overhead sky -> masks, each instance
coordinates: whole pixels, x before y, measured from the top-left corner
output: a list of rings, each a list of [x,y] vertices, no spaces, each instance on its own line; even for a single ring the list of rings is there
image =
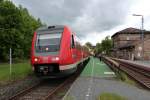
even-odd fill
[[[129,27],[140,28],[141,28],[141,17],[133,16],[131,15],[134,14],[140,14],[144,15],[144,21],[145,19],[144,27],[146,30],[150,30],[150,5],[149,7],[150,1],[148,0],[10,0],[13,1],[17,6],[21,5],[29,10],[29,11],[34,17],[39,18],[45,23],[48,25],[57,25],[61,24],[70,26],[71,28],[77,35],[81,40],[84,43],[88,41],[92,43],[92,44],[96,44],[97,42],[101,42],[102,39],[109,35],[110,36],[114,34],[116,32]]]

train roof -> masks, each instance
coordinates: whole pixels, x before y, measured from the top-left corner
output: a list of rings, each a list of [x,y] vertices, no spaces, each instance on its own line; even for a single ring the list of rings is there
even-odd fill
[[[43,31],[48,30],[46,31],[50,30],[48,31],[57,30],[63,30],[65,26],[66,25],[54,25],[52,26],[43,26],[37,29],[36,31]]]

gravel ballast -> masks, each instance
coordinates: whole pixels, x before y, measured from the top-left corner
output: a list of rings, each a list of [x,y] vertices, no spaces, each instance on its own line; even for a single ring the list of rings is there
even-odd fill
[[[22,90],[23,90],[40,82],[41,80],[35,76],[31,76],[29,77],[24,79],[13,83],[9,85],[1,86],[0,87],[0,100],[8,100],[9,98]]]

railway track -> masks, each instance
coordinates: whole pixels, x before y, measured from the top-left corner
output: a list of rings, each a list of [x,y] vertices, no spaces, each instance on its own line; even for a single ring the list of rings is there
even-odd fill
[[[140,65],[129,62],[125,60],[116,59],[114,58],[110,58],[104,57],[104,61],[108,64],[109,64],[110,67],[112,67],[112,69],[115,69],[124,71],[126,73],[132,78],[143,86],[147,88],[148,89],[150,89],[150,68]],[[116,64],[117,63],[119,64]]]
[[[76,73],[68,77],[64,78],[50,79],[41,81],[41,83],[39,83],[26,89],[15,95],[9,98],[11,99],[8,100],[50,100],[54,99],[52,98],[57,99],[52,96],[54,96],[60,91],[62,90],[60,89],[64,89],[63,88],[71,86],[71,85],[80,74],[84,68],[85,65],[87,64],[88,60],[83,63],[78,66],[80,66],[76,72]]]
[[[57,91],[65,85],[66,85],[69,80],[70,82],[70,78],[72,77],[67,78],[69,79],[65,78],[67,79],[54,80],[50,79],[52,80],[45,80],[40,83],[35,85],[36,86],[32,86],[27,89],[22,91],[9,99],[12,100],[48,100],[50,97],[51,96]]]

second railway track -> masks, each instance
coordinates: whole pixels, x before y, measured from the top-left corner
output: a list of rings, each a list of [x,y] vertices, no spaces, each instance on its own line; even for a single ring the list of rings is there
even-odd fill
[[[132,63],[128,62],[125,60],[118,59],[112,58],[104,57],[105,62],[108,64],[109,64],[110,67],[115,70],[116,69],[124,71],[126,73],[135,80],[143,86],[147,88],[148,89],[150,89],[150,68],[140,65],[139,65]]]

